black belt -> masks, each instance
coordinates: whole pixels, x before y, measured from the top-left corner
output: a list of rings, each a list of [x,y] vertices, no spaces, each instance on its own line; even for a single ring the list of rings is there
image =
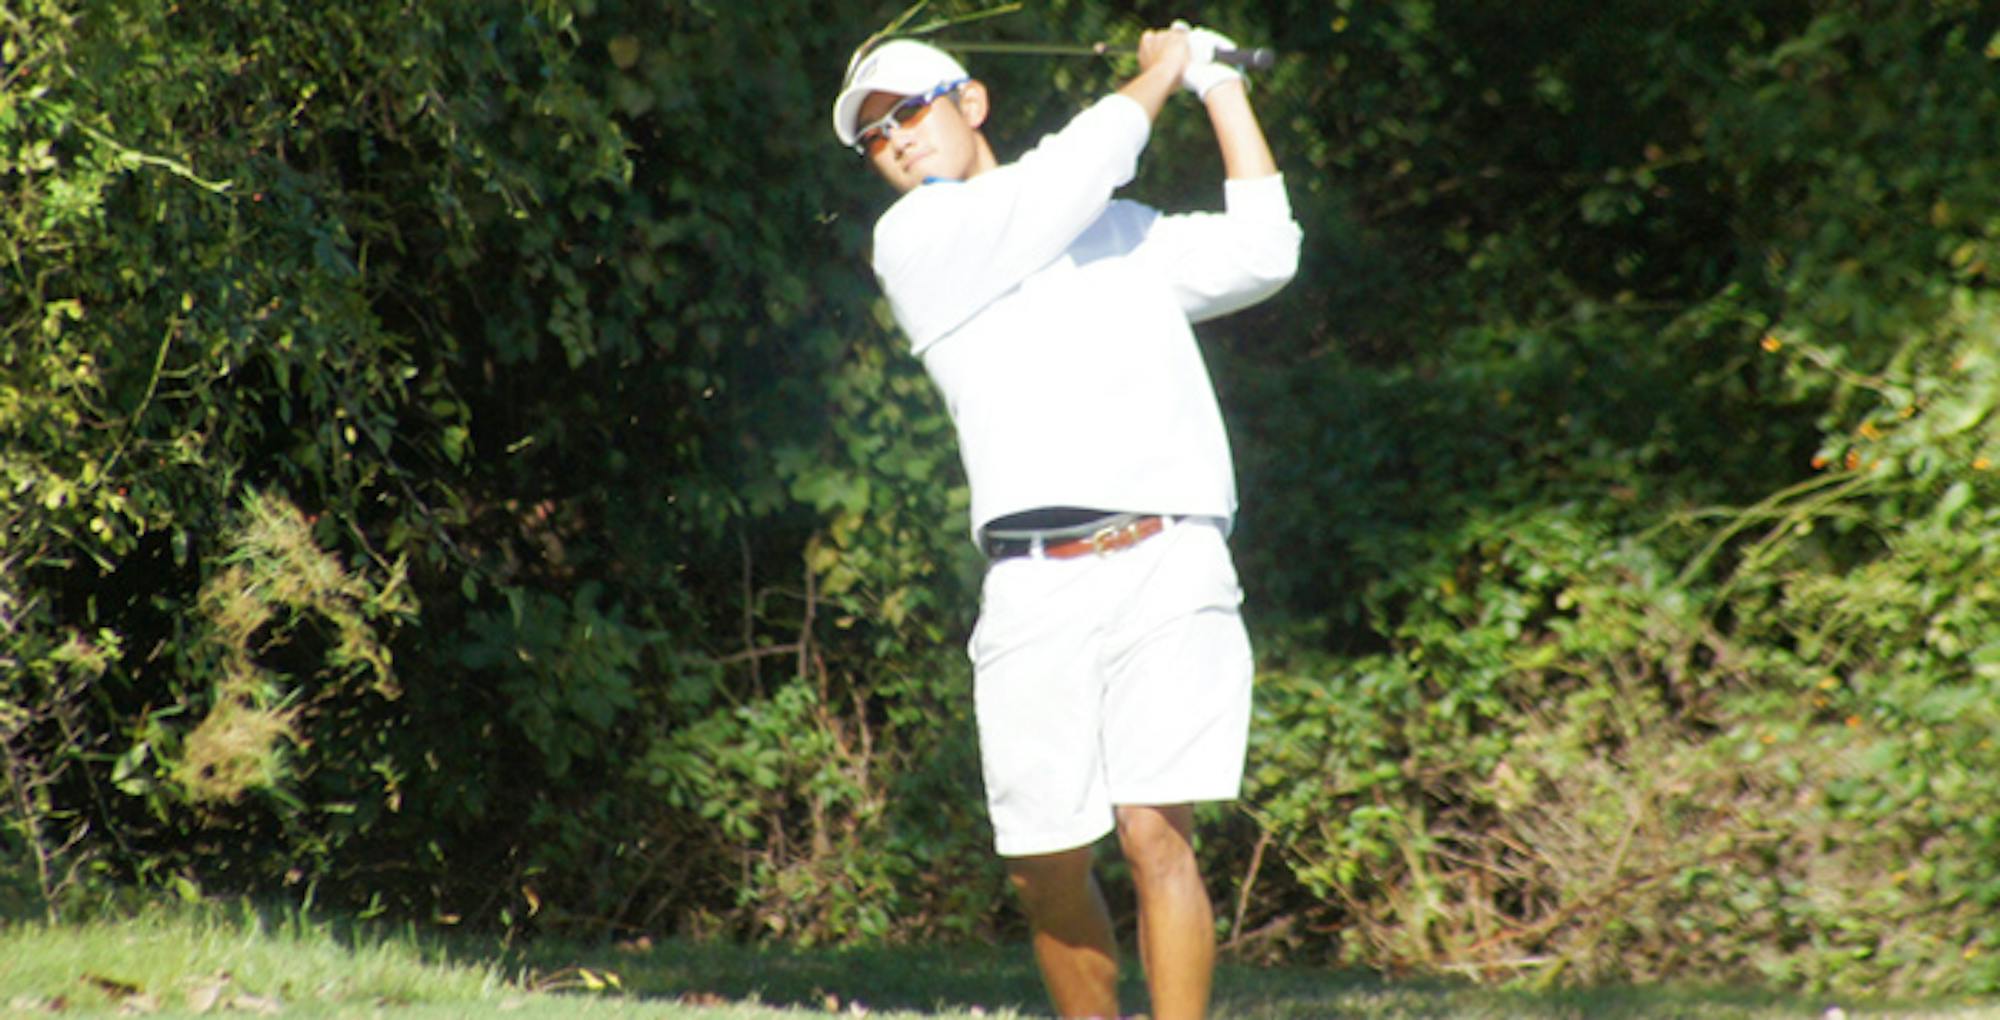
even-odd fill
[[[1045,558],[1066,559],[1089,555],[1107,555],[1130,547],[1164,530],[1169,519],[1161,516],[1117,513],[1067,527],[1021,530],[990,526],[983,530],[983,547],[989,559],[997,560],[1038,554]]]

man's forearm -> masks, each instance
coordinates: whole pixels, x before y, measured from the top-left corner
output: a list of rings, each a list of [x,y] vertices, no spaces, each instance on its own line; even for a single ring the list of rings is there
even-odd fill
[[[1180,72],[1169,66],[1155,65],[1131,79],[1117,91],[1136,101],[1146,112],[1150,120],[1156,120],[1167,102],[1179,88]]]
[[[1278,172],[1272,152],[1250,104],[1244,84],[1238,80],[1215,85],[1204,99],[1220,149],[1226,177],[1232,179],[1251,179],[1271,176]]]

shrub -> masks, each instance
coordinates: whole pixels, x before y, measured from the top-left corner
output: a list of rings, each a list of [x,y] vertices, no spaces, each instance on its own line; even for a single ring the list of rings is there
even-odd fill
[[[1354,353],[1330,355],[1318,334],[1304,369],[1247,373],[1257,479],[1280,489],[1272,511],[1246,519],[1248,577],[1274,594],[1249,806],[1307,894],[1258,908],[1341,932],[1341,953],[1378,966],[1453,969],[1492,979],[1751,978],[1859,993],[1983,992],[1996,987],[1986,929],[1995,877],[1990,794],[1970,778],[1990,771],[1992,690],[1996,320],[1985,288],[1996,210],[1989,136],[2000,108],[1986,88],[1999,22],[1971,5],[1887,4],[1867,9],[1753,5],[1726,26],[1695,10],[1592,20],[1593,46],[1572,56],[1544,46],[1542,14],[1525,16],[1508,54],[1479,54],[1412,5],[1353,11],[1350,29],[1382,45],[1350,59],[1403,67],[1403,76],[1368,75],[1326,133],[1356,132],[1325,161],[1380,173],[1355,187],[1407,191],[1418,227],[1376,222],[1339,239],[1350,262],[1376,244],[1447,300],[1330,307]],[[1569,131],[1588,84],[1654,110],[1638,136]],[[1465,195],[1462,151],[1477,151],[1492,188]],[[1383,359],[1382,308],[1416,336]],[[1537,159],[1575,171],[1523,188],[1522,166]]]

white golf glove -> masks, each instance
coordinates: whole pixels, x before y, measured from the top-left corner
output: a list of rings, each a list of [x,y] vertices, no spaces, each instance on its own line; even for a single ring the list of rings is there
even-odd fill
[[[1187,30],[1191,58],[1182,78],[1183,87],[1203,100],[1212,88],[1227,81],[1241,80],[1242,75],[1235,67],[1214,60],[1217,50],[1233,50],[1237,46],[1232,40],[1210,29],[1190,26],[1186,21],[1175,21],[1172,27]]]

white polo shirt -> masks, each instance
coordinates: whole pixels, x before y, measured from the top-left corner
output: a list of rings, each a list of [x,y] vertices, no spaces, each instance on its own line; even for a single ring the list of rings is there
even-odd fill
[[[1244,308],[1279,290],[1295,273],[1300,237],[1280,176],[1225,182],[1225,212],[1167,215],[1111,194],[1133,177],[1152,124],[1137,102],[1115,94],[1094,104],[1017,161],[965,181],[928,183],[902,196],[877,222],[872,263],[897,319],[947,402],[972,490],[972,534],[997,517],[1041,507],[1066,506],[1231,518],[1236,508],[1233,466],[1219,408],[1190,323]]]

